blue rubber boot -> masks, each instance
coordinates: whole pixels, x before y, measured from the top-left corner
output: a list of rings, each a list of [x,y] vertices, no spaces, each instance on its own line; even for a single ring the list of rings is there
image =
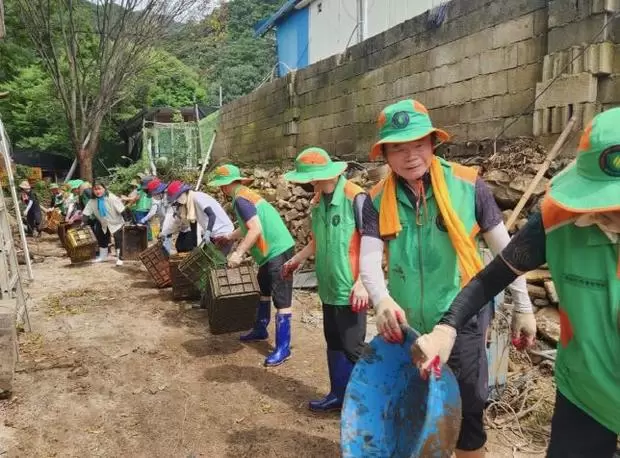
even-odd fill
[[[309,409],[318,412],[325,412],[339,410],[342,408],[346,388],[354,366],[354,363],[347,358],[344,352],[331,350],[327,350],[327,355],[331,389],[329,394],[320,400],[309,402]]]
[[[240,340],[244,342],[266,340],[269,336],[267,328],[270,322],[271,310],[271,301],[260,301],[258,307],[256,321],[253,329],[249,333],[240,336]]]
[[[290,348],[291,328],[291,314],[278,314],[276,316],[276,348],[265,360],[265,366],[278,366],[287,360],[291,354]]]

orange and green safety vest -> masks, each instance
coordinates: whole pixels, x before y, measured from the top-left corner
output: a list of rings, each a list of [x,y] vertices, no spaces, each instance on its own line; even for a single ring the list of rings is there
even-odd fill
[[[255,192],[244,186],[240,186],[234,191],[233,202],[233,206],[241,231],[244,236],[248,233],[248,227],[239,214],[234,204],[236,199],[240,197],[244,198],[254,204],[256,208],[257,216],[261,224],[262,232],[255,244],[251,247],[250,252],[256,263],[261,266],[270,260],[279,255],[294,247],[295,242],[277,210],[268,202]]]
[[[422,202],[417,210],[403,189],[403,184],[398,182],[396,192],[397,204],[402,231],[393,239],[386,241],[388,261],[388,289],[391,296],[406,312],[408,323],[420,333],[429,333],[449,308],[453,300],[461,289],[461,273],[458,265],[457,254],[452,244],[431,187],[426,192],[426,211]],[[479,229],[476,221],[475,186],[478,172],[474,169],[440,159],[452,206],[468,233],[473,237],[477,236]],[[382,187],[378,186],[370,192],[375,208],[380,211],[382,195]]]
[[[546,259],[558,293],[561,330],[560,342],[557,348],[555,375],[558,390],[571,402],[608,429],[620,434],[620,243],[614,242],[596,226],[578,227],[573,223],[579,215],[559,207],[548,197],[542,203],[542,213],[546,236]]]
[[[347,307],[351,304],[349,297],[354,283],[357,279],[359,272],[360,235],[357,229],[353,201],[357,195],[364,192],[362,188],[347,180],[344,176],[340,176],[329,205],[321,198],[312,209],[312,229],[315,242],[315,265],[318,284],[319,297],[323,303],[340,307]]]

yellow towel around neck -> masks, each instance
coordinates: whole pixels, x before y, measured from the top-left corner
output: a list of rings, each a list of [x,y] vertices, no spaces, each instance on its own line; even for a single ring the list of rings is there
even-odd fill
[[[430,172],[432,188],[439,211],[443,218],[452,244],[456,252],[461,276],[461,286],[466,285],[483,267],[482,261],[477,250],[475,242],[466,231],[463,223],[452,206],[448,189],[440,160],[436,156],[431,160]],[[399,216],[396,193],[397,179],[395,172],[391,172],[384,180],[381,187],[383,191],[379,213],[379,228],[381,236],[387,238],[396,237],[402,229]]]
[[[196,211],[194,199],[195,196],[194,191],[188,191],[187,196],[187,200],[185,205],[186,209],[186,217],[188,221],[192,223],[196,221]]]

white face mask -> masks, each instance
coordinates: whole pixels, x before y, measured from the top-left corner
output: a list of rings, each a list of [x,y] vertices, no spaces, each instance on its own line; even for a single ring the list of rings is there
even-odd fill
[[[575,221],[575,225],[582,227],[589,226],[595,224],[609,237],[612,242],[617,242],[620,237],[620,211],[615,212],[586,214],[581,216]]]
[[[187,193],[183,193],[177,200],[177,203],[181,205],[185,205],[187,202]]]

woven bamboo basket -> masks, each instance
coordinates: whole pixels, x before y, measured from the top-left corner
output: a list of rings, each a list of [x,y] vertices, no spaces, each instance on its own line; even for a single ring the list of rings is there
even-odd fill
[[[72,265],[73,264],[79,263],[91,260],[96,256],[98,248],[98,244],[95,236],[92,230],[89,226],[84,226],[82,227],[69,229],[66,234],[67,251],[71,260]]]
[[[169,256],[162,243],[158,242],[147,249],[140,253],[139,258],[142,262],[158,287],[163,288],[171,286],[171,280]]]
[[[210,333],[215,334],[231,333],[248,330],[253,326],[260,294],[256,271],[252,266],[244,265],[235,268],[221,268],[211,270],[209,277],[209,286],[202,296],[201,305],[207,310]]]
[[[175,300],[188,299],[200,299],[201,295],[201,291],[180,271],[180,265],[185,259],[191,255],[191,253],[177,253],[170,256],[169,260],[171,281],[172,285],[172,295]]]

